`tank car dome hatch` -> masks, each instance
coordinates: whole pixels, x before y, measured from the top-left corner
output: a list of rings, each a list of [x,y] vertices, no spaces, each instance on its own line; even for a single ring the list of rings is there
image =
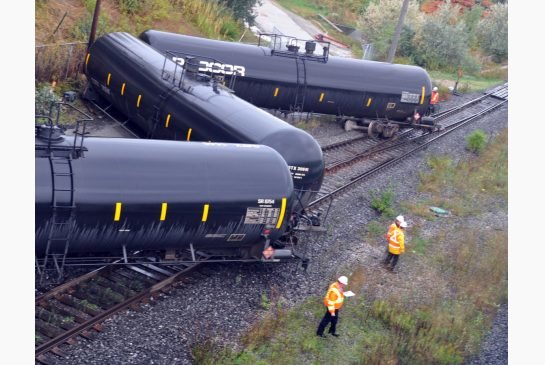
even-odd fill
[[[36,127],[36,137],[42,140],[49,141],[52,143],[59,143],[63,141],[64,130],[58,126],[54,125],[43,124]]]

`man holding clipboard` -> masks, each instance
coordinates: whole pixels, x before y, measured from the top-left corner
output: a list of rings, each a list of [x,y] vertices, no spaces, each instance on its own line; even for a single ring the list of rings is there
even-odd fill
[[[346,276],[340,276],[337,281],[331,284],[324,299],[324,303],[327,308],[326,312],[319,325],[316,334],[320,337],[326,337],[324,331],[328,324],[332,323],[328,332],[335,337],[340,336],[336,332],[336,326],[337,324],[339,311],[342,306],[345,297],[349,297],[354,295],[354,293],[350,291],[345,292],[343,288],[348,284],[348,280]]]

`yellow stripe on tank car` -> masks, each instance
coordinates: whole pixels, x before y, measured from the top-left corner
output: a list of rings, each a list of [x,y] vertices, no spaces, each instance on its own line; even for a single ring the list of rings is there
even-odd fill
[[[168,204],[165,202],[163,202],[161,208],[160,221],[165,221],[166,219],[167,208]]]
[[[274,97],[278,97],[277,96],[279,92],[279,88],[278,87],[275,89],[274,96]]]
[[[168,114],[166,120],[165,124],[165,128],[168,128],[170,119],[171,118],[171,114]]]
[[[111,74],[112,73],[108,73],[107,80],[107,81],[106,85],[109,86],[110,86]]]
[[[187,135],[187,141],[190,141],[191,134],[192,132],[192,128],[189,128]]]
[[[286,198],[282,198],[281,208],[279,217],[277,223],[276,228],[279,229],[282,225],[283,220],[284,218],[286,207],[287,200]]]
[[[202,221],[202,222],[206,222],[208,217],[209,208],[209,204],[205,204],[203,208]]]
[[[423,104],[424,103],[425,95],[425,86],[422,86],[422,92],[420,104]]]
[[[137,109],[140,105],[140,104],[142,96],[140,93],[137,100],[137,105],[136,103]]]
[[[372,99],[373,98],[368,98],[368,100],[366,106],[369,107],[371,105]]]
[[[124,95],[125,88],[126,84],[124,83],[123,82],[121,89],[121,95]]]
[[[119,221],[120,219],[122,207],[122,203],[120,202],[116,202],[115,206],[114,221]]]
[[[319,102],[322,102],[324,98],[325,93],[322,92],[320,96]]]

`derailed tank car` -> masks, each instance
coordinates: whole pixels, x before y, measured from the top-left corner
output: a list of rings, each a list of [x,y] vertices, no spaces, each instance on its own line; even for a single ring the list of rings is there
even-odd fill
[[[199,142],[191,143],[156,140],[87,137],[78,149],[74,148],[74,137],[58,135],[48,142],[47,131],[40,127],[36,139],[35,182],[35,245],[37,258],[58,254],[93,254],[141,250],[174,255],[191,247],[211,254],[246,259],[261,259],[265,243],[277,241],[288,229],[291,210],[294,206],[293,183],[288,166],[282,157],[270,147],[258,145]]]
[[[324,164],[321,148],[311,135],[283,121],[239,98],[214,79],[207,78],[198,72],[189,72],[189,67],[181,67],[137,38],[125,33],[110,33],[96,40],[90,49],[86,62],[86,73],[95,91],[147,133],[149,138],[169,139],[189,141],[203,141],[260,144],[272,147],[282,155],[290,167],[298,195],[299,212],[305,207],[320,188],[324,173]]]
[[[309,42],[303,44],[308,51],[299,48],[304,46],[281,43],[283,48],[277,48],[276,37],[270,42],[274,45],[269,47],[214,40],[153,30],[149,30],[142,33],[139,37],[154,48],[161,52],[175,52],[217,58],[220,62],[214,65],[202,59],[201,69],[211,68],[213,72],[229,77],[236,75],[234,89],[237,95],[255,105],[264,108],[318,113],[335,115],[344,120],[353,119],[368,126],[373,120],[376,131],[388,137],[394,132],[385,126],[391,120],[403,124],[413,124],[413,117],[417,111],[422,116],[428,109],[431,93],[431,79],[425,70],[416,66],[386,63],[325,55],[320,57],[311,52],[316,46]],[[432,118],[427,118],[421,127],[429,128],[433,123]]]

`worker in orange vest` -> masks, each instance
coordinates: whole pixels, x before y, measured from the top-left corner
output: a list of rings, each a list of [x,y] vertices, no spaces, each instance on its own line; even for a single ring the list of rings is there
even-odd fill
[[[407,227],[407,223],[405,222],[404,217],[400,215],[395,220],[390,226],[386,235],[388,242],[388,246],[387,255],[383,263],[386,265],[389,270],[393,272],[399,258],[399,255],[404,253],[405,249],[404,244],[404,234],[403,229]]]
[[[429,110],[429,114],[435,113],[436,111],[436,105],[437,105],[439,101],[439,97],[438,88],[436,87],[435,86],[432,90],[430,101]]]
[[[325,337],[324,332],[327,325],[331,323],[330,330],[327,332],[336,337],[340,336],[336,332],[336,327],[338,319],[338,313],[343,304],[344,298],[344,289],[348,282],[347,276],[340,276],[337,281],[331,284],[324,299],[324,303],[327,308],[326,312],[319,325],[316,334],[321,337]]]

